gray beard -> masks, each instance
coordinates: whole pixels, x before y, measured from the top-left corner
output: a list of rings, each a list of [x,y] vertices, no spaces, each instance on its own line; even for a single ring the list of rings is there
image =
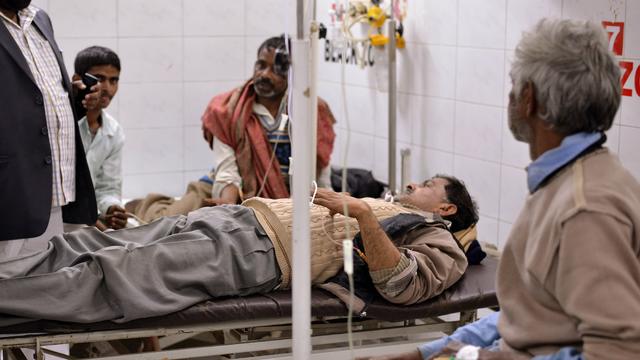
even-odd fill
[[[530,127],[525,123],[523,119],[517,118],[517,114],[516,116],[510,108],[508,114],[508,122],[509,128],[512,134],[516,140],[522,142],[529,143],[532,137],[532,131]]]

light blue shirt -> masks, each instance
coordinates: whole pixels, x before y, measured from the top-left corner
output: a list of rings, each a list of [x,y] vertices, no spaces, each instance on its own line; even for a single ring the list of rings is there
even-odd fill
[[[121,201],[122,185],[122,151],[124,144],[125,137],[122,129],[116,120],[106,112],[103,109],[101,115],[102,121],[102,125],[93,137],[91,133],[86,116],[80,120],[78,124],[95,191],[98,209],[101,214],[105,214],[108,208],[113,205],[123,206]]]
[[[452,341],[456,341],[465,344],[477,346],[490,351],[495,351],[499,350],[499,342],[501,337],[497,327],[500,312],[495,312],[477,321],[459,328],[451,335],[422,345],[418,349],[422,355],[423,359],[427,359],[443,350],[446,345]],[[532,360],[584,360],[581,354],[577,349],[570,347],[565,347],[557,352],[549,355],[537,356],[533,357]]]
[[[527,167],[527,180],[530,193],[534,193],[542,184],[545,180],[559,169],[572,161],[590,147],[602,139],[604,134],[599,132],[591,133],[581,132],[565,137],[561,143],[561,145],[556,148],[546,151]]]

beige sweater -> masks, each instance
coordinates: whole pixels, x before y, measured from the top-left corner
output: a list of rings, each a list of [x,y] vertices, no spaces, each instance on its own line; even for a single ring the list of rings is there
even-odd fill
[[[440,293],[457,281],[465,271],[467,264],[465,255],[448,231],[435,227],[410,232],[396,242],[401,244],[400,252],[414,260],[416,265],[405,270],[412,273],[412,277],[401,273],[397,278],[409,279],[403,290],[390,295],[381,291],[381,295],[390,301],[401,304],[409,304],[419,302]],[[310,209],[312,284],[321,284],[341,270],[343,265],[342,250],[342,240],[346,236],[345,221],[349,222],[351,239],[359,230],[357,221],[352,218],[346,218],[338,213],[330,218],[328,209],[314,204]],[[290,286],[291,267],[291,258],[292,208],[290,199],[276,199],[251,198],[245,201],[243,205],[253,208],[257,218],[274,244],[279,265],[283,275],[282,289]],[[417,212],[379,199],[364,198],[379,221],[401,213]]]
[[[552,353],[565,346],[573,346],[582,350],[586,359],[635,359],[640,355],[640,185],[622,166],[617,158],[605,148],[584,156],[560,171],[544,186],[528,197],[523,210],[513,227],[503,253],[498,272],[497,289],[502,311],[499,322],[499,331],[503,338],[503,347],[535,355]]]

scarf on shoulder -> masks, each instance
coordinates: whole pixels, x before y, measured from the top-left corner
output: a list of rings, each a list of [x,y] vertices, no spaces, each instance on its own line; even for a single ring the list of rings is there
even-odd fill
[[[265,179],[264,189],[260,196],[270,198],[282,198],[289,197],[289,191],[282,177],[277,159],[270,162],[272,150],[265,131],[257,117],[253,112],[253,104],[256,98],[253,86],[253,81],[249,80],[243,86],[226,93],[215,96],[210,102],[202,117],[203,127],[210,131],[216,138],[234,149],[239,172],[242,179],[242,191],[245,198],[256,196],[262,184],[262,179]],[[335,120],[326,102],[318,97],[317,150],[317,162],[319,170],[326,167],[329,163],[335,137],[333,126]]]

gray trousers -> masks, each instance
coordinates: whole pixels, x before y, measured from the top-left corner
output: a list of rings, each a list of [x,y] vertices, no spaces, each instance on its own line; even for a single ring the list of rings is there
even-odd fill
[[[212,297],[244,295],[273,291],[280,282],[280,272],[271,241],[257,221],[251,209],[235,205],[204,208],[182,216],[167,217],[140,227],[103,233],[94,228],[87,228],[53,237],[47,249],[37,253],[0,262],[0,325],[21,322],[17,317],[36,319],[46,319],[86,323],[107,320],[124,322],[139,318],[163,315],[180,310]]]

